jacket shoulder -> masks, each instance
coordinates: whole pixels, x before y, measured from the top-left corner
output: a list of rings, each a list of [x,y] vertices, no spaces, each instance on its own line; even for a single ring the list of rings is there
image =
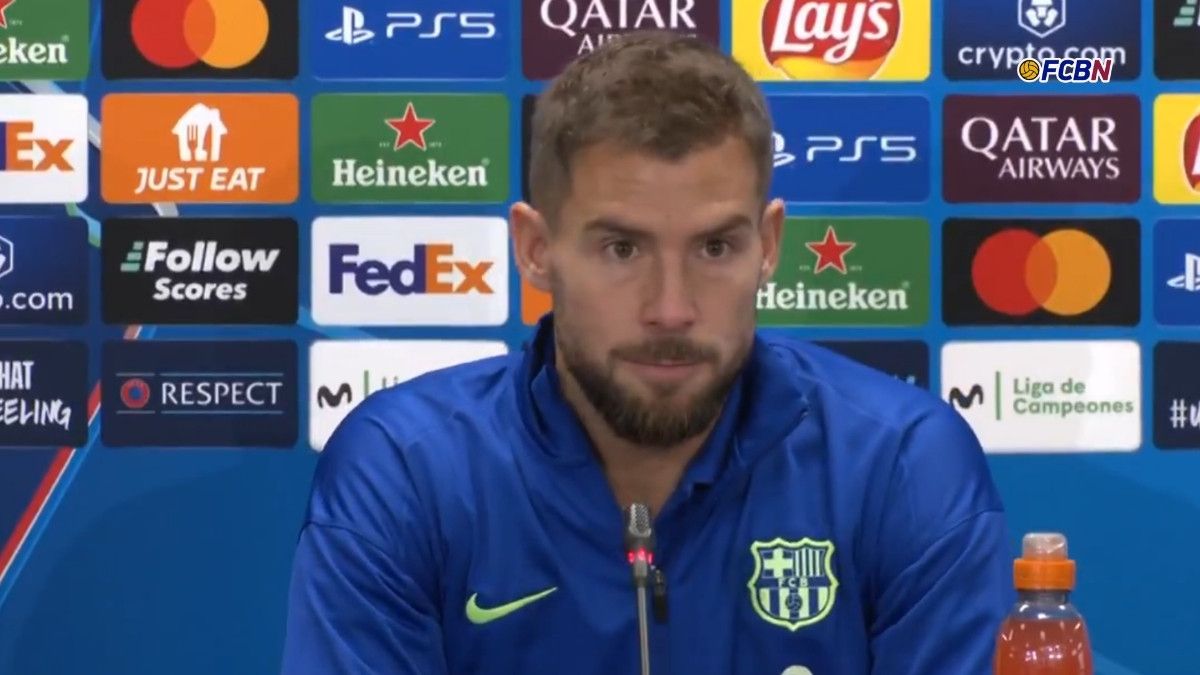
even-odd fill
[[[770,336],[765,341],[773,357],[823,409],[832,412],[865,417],[899,430],[926,416],[952,413],[957,416],[951,407],[932,392],[815,343],[779,336]]]

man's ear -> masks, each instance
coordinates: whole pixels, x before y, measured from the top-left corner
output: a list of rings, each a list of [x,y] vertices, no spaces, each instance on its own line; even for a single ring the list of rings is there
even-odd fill
[[[759,286],[764,285],[773,277],[779,261],[783,225],[785,218],[785,206],[783,201],[777,198],[768,203],[763,212],[760,228],[760,234],[764,256],[760,273]]]
[[[534,287],[544,292],[550,292],[549,273],[549,227],[543,216],[529,204],[519,200],[510,207],[509,217],[514,259],[519,272],[526,281]]]

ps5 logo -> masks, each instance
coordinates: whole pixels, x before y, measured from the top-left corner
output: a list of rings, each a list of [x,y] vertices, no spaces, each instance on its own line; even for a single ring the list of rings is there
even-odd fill
[[[910,163],[917,159],[916,136],[888,135],[884,136],[862,135],[853,138],[834,135],[812,135],[805,138],[807,144],[804,155],[808,162],[815,162],[826,155],[836,157],[838,162],[853,163],[862,161],[870,154],[877,154],[879,162],[890,163]]]
[[[1186,252],[1185,256],[1184,273],[1167,280],[1167,285],[1172,288],[1185,290],[1191,292],[1200,292],[1200,255]]]
[[[795,160],[795,155],[786,151],[786,141],[783,135],[778,132],[772,132],[773,152],[773,166],[776,168],[790,164]]]
[[[805,148],[803,155],[807,162],[813,163],[831,153],[839,162],[852,163],[862,161],[870,154],[878,154],[878,161],[888,163],[909,163],[917,160],[916,136],[886,135],[887,136],[865,135],[844,138],[837,135],[811,135],[805,137]],[[778,132],[772,132],[773,150],[773,166],[777,168],[791,164],[795,161],[796,155],[786,151],[786,138]]]
[[[388,22],[384,32],[386,38],[391,39],[406,31],[416,30],[415,37],[419,39],[435,39],[448,35],[464,39],[490,39],[497,35],[495,20],[496,15],[492,12],[439,12],[428,17],[419,12],[387,12],[385,16]],[[366,27],[366,19],[364,13],[356,8],[345,6],[342,12],[342,25],[325,34],[327,40],[353,46],[372,40],[376,34]]]
[[[349,6],[344,6],[342,13],[342,22],[341,26],[326,33],[326,38],[331,41],[340,42],[347,45],[356,45],[374,38],[375,33],[365,28],[365,17],[362,11]]]
[[[390,40],[398,31],[425,28],[424,32],[417,33],[416,37],[420,39],[435,39],[443,36],[443,26],[448,23],[451,27],[457,26],[459,39],[490,39],[496,35],[495,12],[438,12],[427,22],[419,12],[388,12],[387,16],[389,23],[386,29],[386,35]]]

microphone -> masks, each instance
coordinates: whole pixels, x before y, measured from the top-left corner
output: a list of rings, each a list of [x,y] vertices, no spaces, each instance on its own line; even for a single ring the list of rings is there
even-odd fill
[[[626,517],[625,542],[627,557],[632,569],[635,587],[645,587],[648,581],[653,560],[654,548],[654,538],[649,510],[645,504],[639,503],[633,503],[628,507]]]
[[[641,503],[633,503],[628,508],[626,515],[625,544],[628,560],[632,570],[633,581],[637,597],[637,611],[639,630],[641,669],[642,675],[650,675],[649,662],[647,603],[647,588],[653,561],[654,538],[648,506]]]

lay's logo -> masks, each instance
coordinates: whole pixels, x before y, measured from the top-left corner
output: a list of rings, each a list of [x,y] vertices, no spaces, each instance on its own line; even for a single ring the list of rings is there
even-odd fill
[[[0,203],[70,203],[82,201],[87,197],[87,154],[88,150],[87,127],[88,114],[86,98],[75,95],[17,95],[0,95]]]
[[[313,222],[312,312],[315,322],[322,325],[491,326],[506,323],[508,316],[509,261],[507,225],[501,217],[322,217]]]
[[[748,0],[735,3],[733,18],[733,55],[757,80],[844,81],[879,80],[924,80],[929,76],[930,0]]]

